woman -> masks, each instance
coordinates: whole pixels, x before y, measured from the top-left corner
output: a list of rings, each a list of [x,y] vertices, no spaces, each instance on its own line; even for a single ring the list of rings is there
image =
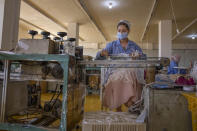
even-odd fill
[[[179,55],[175,55],[171,57],[170,65],[168,67],[168,74],[177,74],[178,73],[178,69],[177,69],[173,67],[178,67],[178,64],[181,58]]]
[[[141,94],[141,85],[140,85],[138,80],[134,69],[118,69],[120,70],[113,71],[113,72],[109,77],[105,85],[104,96],[103,101],[103,105],[111,109],[117,109],[117,111],[121,111],[121,105],[124,104],[128,107],[129,107],[139,99]],[[106,47],[101,51],[97,53],[96,59],[102,59],[110,55],[126,54],[132,56],[138,57],[142,55],[144,55],[141,49],[137,44],[127,38],[130,31],[130,26],[129,22],[125,20],[122,20],[118,23],[117,28],[117,36],[118,40],[108,43]],[[138,52],[137,54],[136,56],[136,52]]]
[[[96,57],[97,59],[101,59],[109,55],[111,55],[123,53],[127,54],[132,55],[137,51],[139,54],[139,55],[143,54],[142,50],[141,49],[135,42],[131,41],[128,39],[128,35],[130,31],[130,24],[129,22],[125,20],[122,20],[118,23],[117,28],[117,36],[118,40],[114,41],[111,42],[107,44],[106,48],[105,48],[100,52],[97,53]]]

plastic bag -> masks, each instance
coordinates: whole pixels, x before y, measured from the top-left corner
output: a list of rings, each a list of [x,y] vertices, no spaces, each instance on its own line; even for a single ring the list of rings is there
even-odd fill
[[[197,83],[197,60],[196,62],[195,60],[194,65],[190,73],[191,77],[192,76],[196,83]]]

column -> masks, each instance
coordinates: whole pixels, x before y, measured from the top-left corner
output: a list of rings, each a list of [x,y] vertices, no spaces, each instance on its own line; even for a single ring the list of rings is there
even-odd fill
[[[69,23],[68,26],[68,33],[67,31],[68,35],[68,38],[76,38],[76,46],[78,46],[79,40],[79,24],[77,23]]]
[[[18,36],[19,22],[20,10],[20,6],[21,0],[0,0],[0,49],[5,50],[11,50],[15,48],[16,44],[18,41]]]
[[[166,57],[170,58],[171,57],[172,47],[172,21],[170,20],[163,20],[159,22],[159,57]]]

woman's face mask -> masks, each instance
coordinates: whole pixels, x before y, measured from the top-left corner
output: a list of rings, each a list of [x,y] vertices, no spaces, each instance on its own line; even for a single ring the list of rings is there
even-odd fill
[[[117,32],[117,38],[121,40],[127,38],[128,36],[128,32],[124,32],[120,33],[122,32]]]
[[[121,40],[129,37],[128,36],[129,31],[126,27],[125,25],[120,25],[117,30],[117,38]]]

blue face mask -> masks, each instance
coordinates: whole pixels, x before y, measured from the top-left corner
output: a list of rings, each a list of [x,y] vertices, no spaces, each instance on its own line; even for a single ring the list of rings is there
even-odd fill
[[[117,38],[121,40],[127,38],[128,37],[128,33],[126,32],[122,32],[124,33],[117,32]]]

